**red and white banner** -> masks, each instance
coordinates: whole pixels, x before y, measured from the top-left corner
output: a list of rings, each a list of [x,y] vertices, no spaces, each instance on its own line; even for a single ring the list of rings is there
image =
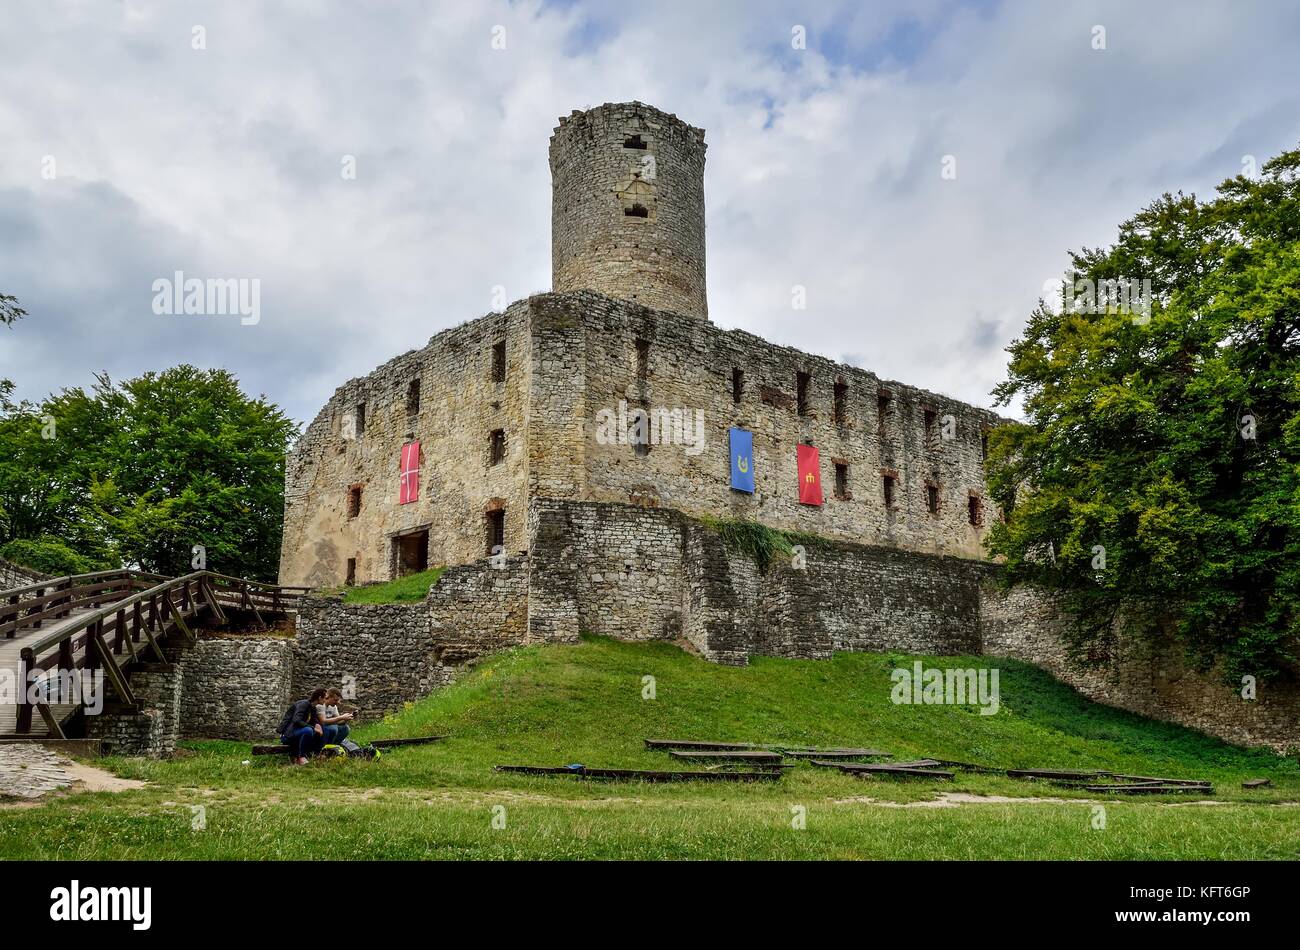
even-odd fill
[[[419,501],[420,442],[416,441],[404,444],[401,450],[399,504],[406,504]]]
[[[820,477],[819,452],[815,446],[800,444],[797,448],[797,467],[799,487],[799,503],[820,507],[823,503],[823,498]]]

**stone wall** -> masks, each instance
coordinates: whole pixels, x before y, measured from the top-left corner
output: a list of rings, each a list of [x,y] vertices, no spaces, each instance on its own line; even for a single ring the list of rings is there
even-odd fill
[[[526,397],[532,357],[527,320],[529,301],[520,301],[502,313],[494,313],[435,335],[424,348],[397,357],[368,375],[342,385],[295,444],[286,461],[286,492],[280,582],[289,585],[330,586],[346,582],[349,558],[355,561],[356,583],[387,580],[399,574],[394,539],[406,532],[428,530],[427,566],[470,562],[487,554],[487,511],[505,510],[505,549],[516,553],[524,547]],[[421,442],[419,501],[399,505],[401,451],[404,443]],[[491,432],[500,429],[505,433],[504,460],[494,463],[490,454]],[[494,349],[499,342],[505,345],[505,380],[496,379]],[[360,488],[360,511],[350,514],[349,492]],[[411,385],[419,383],[418,409],[412,412]]]
[[[517,556],[496,561],[487,559],[445,571],[425,602],[409,604],[344,604],[339,597],[309,597],[302,602],[297,619],[297,641],[293,677],[293,696],[306,696],[315,686],[353,686],[361,722],[376,719],[449,683],[464,666],[482,656],[526,641],[528,559]]]
[[[580,631],[626,639],[686,639],[704,656],[719,663],[744,663],[753,654],[812,658],[829,657],[834,650],[899,651],[932,654],[976,653],[979,648],[979,591],[990,567],[963,558],[942,558],[885,548],[829,543],[805,546],[800,570],[785,560],[775,560],[762,570],[751,555],[729,549],[715,529],[675,511],[605,503],[538,500],[529,511],[533,533],[529,612],[536,639],[566,639],[559,631]]]
[[[1087,667],[1071,662],[1062,633],[1066,623],[1066,616],[1048,593],[1025,585],[1007,591],[990,586],[982,593],[980,621],[984,654],[1006,656],[1040,666],[1090,699],[1153,718],[1188,726],[1237,744],[1271,747],[1279,751],[1300,750],[1300,689],[1295,680],[1260,684],[1255,700],[1243,700],[1239,689],[1226,684],[1218,669],[1203,673],[1189,667],[1176,643],[1154,644],[1121,634],[1105,664]]]
[[[982,559],[984,536],[997,512],[988,497],[983,471],[986,431],[1002,422],[994,413],[876,376],[871,372],[768,343],[756,336],[586,292],[533,297],[534,373],[531,382],[529,432],[530,494],[678,509],[692,515],[755,521],[776,528],[866,544]],[[685,438],[664,437],[646,451],[611,438],[603,420],[616,418],[615,434],[633,424],[638,410],[671,420]],[[753,432],[754,494],[731,489],[728,431],[733,425]],[[805,442],[819,448],[824,504],[818,507],[798,503],[797,446]],[[837,493],[836,464],[844,466],[847,485]],[[892,479],[892,501],[885,504],[885,477]]]
[[[4,559],[0,558],[0,590],[3,590],[27,586],[41,581],[50,579],[50,575],[43,574]]]
[[[107,703],[102,714],[85,716],[87,738],[101,741],[107,754],[142,756],[157,758],[169,756],[174,752],[179,734],[180,704],[182,690],[183,670],[179,655],[170,650],[173,662],[144,664],[133,669],[129,683],[140,708],[139,712],[119,711]]]
[[[291,693],[295,649],[293,640],[278,637],[226,636],[199,639],[183,656],[183,687],[180,699],[180,733],[188,738],[254,739],[273,737],[285,710],[294,697]]]

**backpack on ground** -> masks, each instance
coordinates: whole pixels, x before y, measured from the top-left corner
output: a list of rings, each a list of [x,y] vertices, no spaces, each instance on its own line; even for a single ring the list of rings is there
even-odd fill
[[[350,739],[345,738],[340,744],[343,749],[348,756],[353,757],[375,759],[380,756],[380,751],[372,745],[361,746]]]

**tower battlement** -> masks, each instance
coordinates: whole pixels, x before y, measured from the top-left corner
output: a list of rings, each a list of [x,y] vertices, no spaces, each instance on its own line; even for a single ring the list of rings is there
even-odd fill
[[[549,143],[553,191],[552,222],[553,287],[555,291],[592,290],[653,308],[706,319],[704,180],[705,149],[704,131],[641,102],[604,105],[561,118]]]

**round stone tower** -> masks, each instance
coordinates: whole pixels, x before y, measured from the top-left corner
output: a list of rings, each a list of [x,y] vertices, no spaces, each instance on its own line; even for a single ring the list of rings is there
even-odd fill
[[[561,118],[550,141],[549,156],[553,187],[552,229],[553,289],[557,291],[588,289],[648,306],[707,319],[705,276],[705,229],[703,185],[705,154],[704,131],[641,102],[604,105]]]

